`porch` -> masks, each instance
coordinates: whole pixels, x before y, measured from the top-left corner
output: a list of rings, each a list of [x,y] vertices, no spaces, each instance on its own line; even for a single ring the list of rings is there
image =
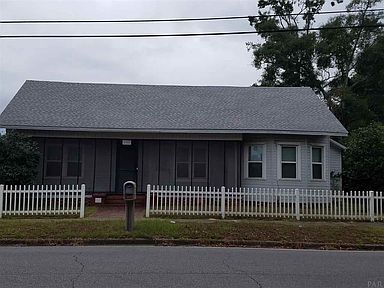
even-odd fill
[[[236,187],[240,185],[241,153],[241,141],[237,140],[239,136],[234,137],[230,135],[198,135],[190,136],[174,135],[152,136],[152,138],[166,138],[164,139],[138,139],[137,135],[128,139],[101,139],[102,134],[95,138],[39,137],[37,133],[33,138],[38,142],[41,156],[36,184],[43,185],[75,185],[86,184],[86,195],[93,195],[93,199],[97,199],[96,203],[119,204],[121,199],[123,183],[127,181],[135,181],[137,185],[137,193],[145,196],[146,184],[151,183],[158,185],[220,186],[225,185]]]
[[[341,152],[330,144],[329,136],[302,135],[248,134],[192,134],[116,133],[30,132],[39,145],[41,155],[36,185],[86,185],[86,194],[93,196],[103,203],[121,198],[123,182],[136,181],[138,195],[145,195],[147,184],[163,186],[220,187],[248,188],[257,187],[301,189],[330,189],[341,190],[341,186],[333,187],[331,176],[341,172]]]

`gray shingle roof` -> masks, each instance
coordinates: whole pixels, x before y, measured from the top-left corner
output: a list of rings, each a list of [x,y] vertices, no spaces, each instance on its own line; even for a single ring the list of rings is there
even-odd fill
[[[26,81],[0,116],[0,127],[26,129],[39,129],[136,131],[182,132],[180,131],[244,133],[280,133],[345,135],[347,131],[310,88],[302,87],[244,87],[144,85],[116,84],[71,83],[42,81]]]

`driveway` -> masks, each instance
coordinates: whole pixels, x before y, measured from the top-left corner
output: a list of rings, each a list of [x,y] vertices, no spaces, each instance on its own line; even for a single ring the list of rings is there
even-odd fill
[[[232,248],[170,247],[135,246],[101,246],[85,247],[0,247],[0,287],[93,287],[220,287],[327,287],[370,288],[384,287],[384,252],[329,251]]]

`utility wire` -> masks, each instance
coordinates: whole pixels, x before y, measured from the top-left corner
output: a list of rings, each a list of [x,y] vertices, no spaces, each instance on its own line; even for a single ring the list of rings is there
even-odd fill
[[[270,14],[262,15],[240,16],[209,17],[193,18],[175,18],[153,19],[134,19],[100,20],[1,20],[0,24],[38,24],[79,23],[138,23],[161,22],[180,22],[203,21],[232,20],[239,19],[254,19],[264,17],[273,17],[296,16],[303,15],[303,13],[293,13],[289,14]],[[321,11],[313,13],[307,13],[312,15],[335,14],[345,14],[365,12],[377,12],[384,11],[384,8],[376,8],[378,9],[360,10],[347,10],[325,11]]]
[[[188,33],[166,34],[103,34],[91,34],[55,35],[0,35],[0,38],[149,38],[172,37],[189,37],[212,36],[235,35],[255,34],[274,33],[296,32],[305,31],[316,31],[329,30],[346,29],[379,28],[384,27],[384,24],[379,24],[375,25],[365,25],[343,26],[334,26],[311,28],[284,29],[274,30],[250,31],[217,32],[195,33]]]

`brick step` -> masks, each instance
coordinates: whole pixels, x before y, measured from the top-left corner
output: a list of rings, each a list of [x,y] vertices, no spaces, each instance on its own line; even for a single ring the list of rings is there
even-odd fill
[[[97,206],[108,207],[117,207],[121,208],[119,207],[124,208],[125,206],[125,204],[104,204],[100,205],[100,204]],[[145,208],[145,203],[139,203],[135,202],[135,207],[138,208]]]
[[[122,195],[106,195],[104,202],[104,205],[125,205],[125,203]],[[137,195],[135,203],[137,204],[135,205],[145,205],[146,197],[145,195]]]

